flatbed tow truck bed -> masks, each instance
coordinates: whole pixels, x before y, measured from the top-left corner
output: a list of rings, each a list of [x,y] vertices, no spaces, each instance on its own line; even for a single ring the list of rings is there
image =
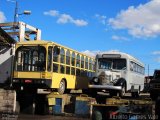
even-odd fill
[[[114,97],[112,98],[107,98],[105,102],[106,103],[98,104],[92,104],[92,120],[110,120],[114,119],[119,120],[132,120],[130,119],[139,120],[145,120],[143,119],[149,120],[158,119],[158,116],[155,115],[155,102],[154,102],[150,99],[144,99],[140,100],[132,99],[122,99],[118,97]]]

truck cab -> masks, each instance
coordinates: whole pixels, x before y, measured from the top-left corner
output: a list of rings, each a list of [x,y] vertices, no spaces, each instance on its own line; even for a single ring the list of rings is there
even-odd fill
[[[159,70],[155,70],[153,75],[153,79],[151,80],[149,84],[150,86],[149,93],[150,91],[150,97],[154,100],[156,100],[160,94],[160,68]]]

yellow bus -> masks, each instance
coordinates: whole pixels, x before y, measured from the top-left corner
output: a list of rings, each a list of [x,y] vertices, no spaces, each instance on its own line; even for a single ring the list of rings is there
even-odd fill
[[[88,88],[89,80],[92,76],[94,73],[94,64],[95,60],[91,57],[79,52],[69,48],[53,42],[39,40],[37,41],[26,41],[17,43],[16,46],[15,58],[14,73],[12,83],[13,81],[13,86],[18,89],[26,89],[30,88],[35,89],[45,89],[53,91],[57,91],[60,94],[65,94],[63,93],[68,92],[72,89],[80,89],[84,90]]]

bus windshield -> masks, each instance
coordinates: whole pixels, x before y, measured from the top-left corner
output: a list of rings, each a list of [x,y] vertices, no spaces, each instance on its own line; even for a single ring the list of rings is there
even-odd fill
[[[46,49],[42,46],[23,46],[19,47],[16,51],[15,69],[17,71],[45,71],[46,67]]]
[[[121,70],[125,68],[126,68],[126,59],[116,59],[104,58],[100,58],[99,57],[98,62],[99,69],[112,69]]]

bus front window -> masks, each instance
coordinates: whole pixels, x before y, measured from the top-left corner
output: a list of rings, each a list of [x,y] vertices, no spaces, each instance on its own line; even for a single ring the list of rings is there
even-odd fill
[[[44,47],[40,46],[23,46],[19,47],[16,51],[16,54],[15,59],[16,57],[15,66],[15,70],[18,71],[45,71],[46,67],[46,49]]]
[[[110,69],[121,70],[125,68],[126,68],[126,59],[113,59],[105,58],[101,58],[98,60],[99,68],[100,69]]]
[[[106,59],[99,59],[98,63],[99,65],[99,69],[111,69],[111,66],[112,62]]]

